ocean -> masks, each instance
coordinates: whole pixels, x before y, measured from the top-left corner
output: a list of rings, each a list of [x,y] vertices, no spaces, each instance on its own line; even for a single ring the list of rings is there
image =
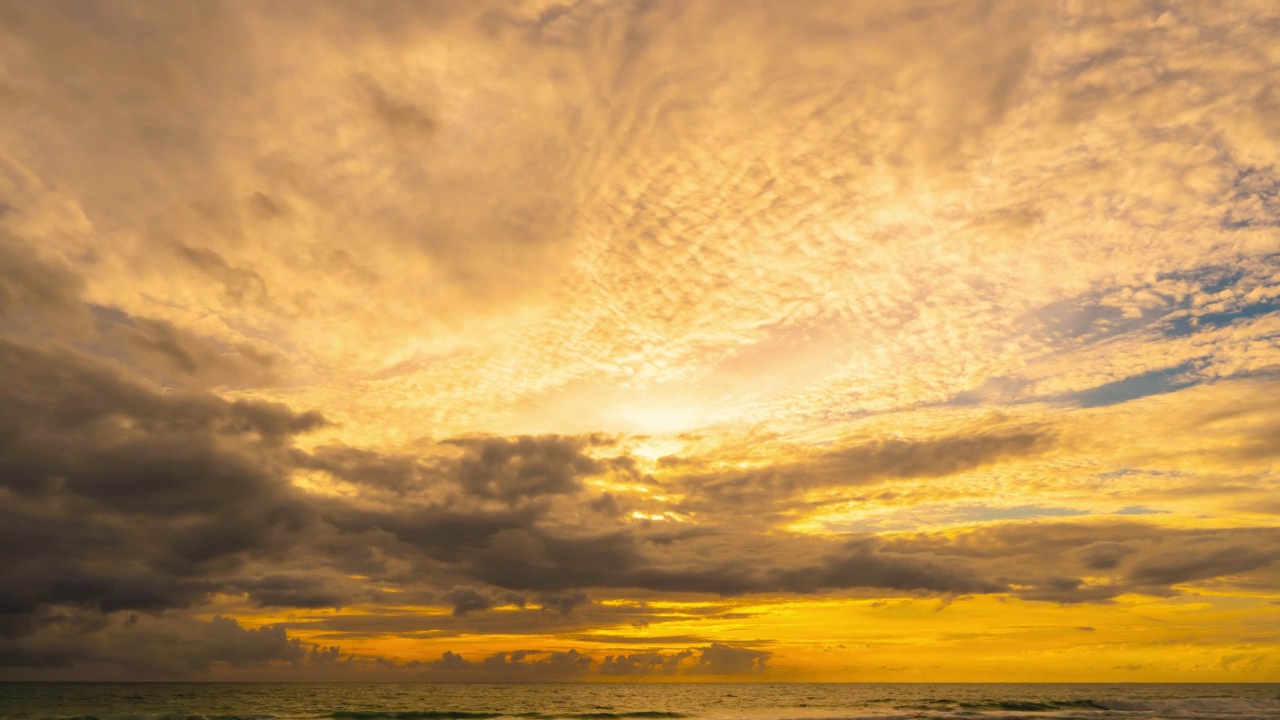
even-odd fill
[[[668,684],[646,683],[617,684],[353,683],[0,683],[0,719],[49,720],[206,720],[306,718],[332,720],[486,720],[513,718],[529,720],[815,720],[834,720],[902,718],[968,720],[1031,718],[1225,719],[1280,718],[1280,684]]]

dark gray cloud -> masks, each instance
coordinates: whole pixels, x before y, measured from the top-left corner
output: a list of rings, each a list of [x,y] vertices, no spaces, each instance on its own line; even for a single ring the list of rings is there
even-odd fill
[[[1128,573],[1128,581],[1140,586],[1164,587],[1212,578],[1249,572],[1270,565],[1280,559],[1280,545],[1275,534],[1262,544],[1215,534],[1196,538],[1176,551],[1159,553],[1135,562]]]
[[[580,590],[538,593],[536,600],[543,610],[556,612],[562,615],[568,615],[577,608],[584,605],[590,605],[592,601],[588,594]]]
[[[137,673],[150,677],[181,677],[217,666],[232,668],[256,668],[279,663],[297,666],[308,663],[321,663],[333,657],[333,649],[304,647],[299,640],[289,638],[283,627],[267,626],[251,629],[243,627],[234,619],[215,615],[210,621],[171,618],[139,620],[136,615],[119,622],[98,618],[90,625],[85,624],[82,617],[73,614],[43,617],[43,633],[15,640],[0,641],[0,665],[16,668],[91,666],[96,668]]]
[[[1064,522],[1001,525],[947,536],[922,534],[898,538],[885,544],[895,552],[948,554],[980,569],[983,576],[1022,587],[1016,592],[1029,599],[1066,603],[1105,602],[1125,593],[1174,594],[1175,586],[1217,578],[1242,577],[1264,572],[1280,559],[1280,531],[1273,528],[1187,529],[1123,521],[1102,523]],[[1085,577],[1105,579],[1086,583]]]
[[[599,472],[602,466],[582,452],[585,444],[583,438],[550,436],[538,438],[525,436],[516,438],[464,438],[448,441],[464,451],[456,469],[456,478],[469,493],[510,502],[526,497],[570,493],[581,490],[582,476]]]
[[[493,605],[491,598],[473,587],[459,587],[442,594],[441,599],[453,605],[453,616],[464,616],[469,612],[485,610],[490,609]]]
[[[578,437],[548,435],[511,437],[470,437],[450,439],[440,445],[445,454],[429,457],[387,454],[339,445],[323,446],[309,453],[295,453],[295,460],[300,466],[327,472],[335,478],[365,488],[403,494],[433,490],[448,490],[477,499],[499,501],[513,505],[540,501],[552,496],[573,494],[583,490],[582,480],[614,466],[617,462],[596,460],[585,451],[599,440],[593,436]]]
[[[70,606],[108,613],[123,611],[159,612],[203,602],[211,591],[236,589],[235,570],[251,559],[266,560],[294,545],[300,531],[312,523],[310,512],[288,483],[288,449],[292,436],[324,425],[319,413],[297,414],[278,404],[226,400],[207,393],[163,393],[127,376],[121,367],[65,348],[28,345],[0,337],[0,448],[0,486],[7,499],[0,507],[5,584],[0,590],[0,610],[10,617],[1,625],[17,635],[32,630],[30,619],[54,606]],[[248,590],[270,591],[269,585]]]
[[[384,490],[399,494],[422,488],[429,482],[428,475],[430,468],[419,458],[408,455],[382,454],[366,450],[344,446],[329,445],[317,448],[310,452],[295,451],[294,458],[299,467],[323,471],[343,481],[371,490]]]
[[[356,598],[334,582],[334,578],[315,574],[281,573],[235,581],[234,587],[247,594],[249,601],[260,607],[317,608],[340,608],[351,603]]]
[[[272,626],[266,626],[251,630],[243,628],[234,619],[216,616],[210,621],[207,633],[209,640],[207,647],[196,653],[188,653],[184,659],[193,669],[203,669],[215,661],[224,662],[233,667],[242,667],[260,665],[275,661],[299,662],[305,657],[299,640],[289,640],[283,628]],[[173,656],[168,653],[162,659]]]

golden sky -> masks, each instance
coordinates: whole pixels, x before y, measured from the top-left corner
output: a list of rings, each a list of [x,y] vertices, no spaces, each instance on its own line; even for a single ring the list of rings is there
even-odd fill
[[[0,19],[0,678],[989,681],[1259,681],[1280,678],[1280,10],[1274,2],[531,0],[527,2],[4,2]]]

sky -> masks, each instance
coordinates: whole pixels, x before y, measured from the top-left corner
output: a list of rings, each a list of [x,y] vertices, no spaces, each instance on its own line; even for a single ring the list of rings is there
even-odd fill
[[[0,679],[279,680],[1274,681],[1280,676],[1280,9],[1275,2],[664,0],[159,3],[3,0],[0,4]]]

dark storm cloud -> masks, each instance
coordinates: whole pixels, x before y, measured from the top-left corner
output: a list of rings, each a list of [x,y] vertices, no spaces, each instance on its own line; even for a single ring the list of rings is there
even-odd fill
[[[440,598],[453,605],[453,616],[464,616],[469,612],[491,609],[493,605],[491,598],[472,587],[459,587],[444,593]]]
[[[0,371],[8,380],[0,389],[0,485],[30,497],[66,495],[113,510],[158,515],[185,513],[198,517],[243,510],[247,519],[274,508],[288,514],[279,474],[285,467],[279,449],[292,435],[322,426],[323,418],[316,413],[294,414],[283,406],[249,401],[228,402],[210,394],[161,394],[127,378],[106,363],[63,350],[28,347],[0,338]]]
[[[303,467],[325,471],[337,479],[371,489],[381,489],[401,494],[432,489],[455,489],[465,496],[514,504],[580,492],[585,477],[603,472],[615,463],[592,458],[584,451],[597,440],[591,437],[546,436],[493,437],[468,437],[445,440],[442,447],[453,450],[453,454],[427,458],[411,455],[390,455],[344,446],[323,446],[310,453],[295,453],[296,462]]]
[[[605,497],[586,491],[582,478],[626,465],[625,458],[603,461],[584,454],[593,438],[544,437],[470,438],[447,441],[463,450],[459,457],[425,461],[406,456],[386,457],[369,451],[331,447],[294,455],[300,463],[369,488],[389,488],[403,495],[411,489],[458,488],[463,492],[446,500],[357,509],[341,501],[326,502],[324,516],[343,534],[390,533],[397,542],[387,551],[438,565],[494,587],[543,593],[544,598],[599,587],[737,595],[756,592],[810,592],[863,587],[946,593],[995,592],[1005,584],[982,576],[962,561],[888,552],[866,540],[835,547],[830,541],[797,538],[771,543],[739,528],[712,526],[675,531],[644,525],[618,526],[614,520],[589,522],[584,516],[568,527],[557,510],[577,513]],[[885,478],[944,474],[1037,450],[1047,442],[1048,432],[1021,431],[950,437],[920,442],[895,441],[857,445],[821,456],[810,467],[796,464],[788,471],[836,483],[852,477]],[[720,487],[720,478],[708,475],[679,482],[702,489]],[[780,496],[796,488],[774,486],[765,489]],[[562,496],[570,504],[560,507],[548,503]],[[556,601],[545,606],[562,611],[566,604]],[[734,484],[741,476],[729,473],[727,483]],[[760,561],[744,565],[746,554]],[[462,607],[483,609],[477,602]]]
[[[779,570],[775,575],[779,590],[814,593],[825,590],[870,587],[911,591],[927,591],[958,594],[999,592],[1006,589],[1002,583],[981,576],[980,571],[966,563],[957,563],[955,558],[944,555],[903,554],[886,550],[878,539],[851,541],[840,551],[831,554],[816,566]]]
[[[202,602],[214,590],[234,590],[235,570],[250,558],[266,558],[293,545],[299,531],[310,523],[309,512],[287,484],[288,446],[292,437],[325,424],[317,413],[297,414],[280,405],[246,401],[230,402],[206,393],[162,393],[126,375],[120,367],[64,348],[30,346],[0,336],[0,462],[0,487],[7,497],[0,507],[4,583],[0,590],[0,609],[7,617],[0,625],[12,636],[37,631],[31,621],[57,605],[108,613],[123,611],[159,612]]]
[[[999,526],[950,535],[923,534],[882,538],[866,535],[840,541],[786,534],[759,535],[751,524],[672,536],[639,524],[593,532],[552,524],[545,505],[513,509],[503,506],[462,511],[444,507],[335,513],[330,518],[343,532],[389,531],[397,540],[384,551],[502,589],[540,593],[539,600],[594,588],[734,596],[757,593],[816,593],[864,589],[947,595],[1008,592],[1055,602],[1100,602],[1127,592],[1168,594],[1176,584],[1265,568],[1275,557],[1277,534],[1267,530],[1209,532],[1174,529],[1143,523],[1037,523]],[[1162,552],[1182,553],[1180,562],[1171,565],[1160,557]],[[1102,574],[1111,578],[1102,584],[1081,579]]]
[[[207,645],[196,652],[176,653],[179,657],[194,669],[203,669],[215,661],[224,662],[233,667],[242,667],[258,665],[280,660],[298,663],[304,656],[299,641],[288,639],[283,628],[268,626],[250,630],[242,628],[234,619],[216,616],[210,622],[206,635]],[[158,661],[164,662],[175,654],[167,651]]]
[[[541,593],[537,596],[536,600],[543,610],[553,611],[563,615],[568,615],[580,606],[592,604],[592,600],[586,593],[580,590],[572,590],[559,592]]]
[[[99,622],[90,627],[76,627],[77,617],[53,616],[44,619],[45,633],[16,640],[0,641],[0,665],[16,668],[47,667],[67,667],[84,664],[96,667],[109,667],[147,674],[152,677],[180,677],[221,665],[233,668],[253,668],[275,663],[297,665],[322,659],[323,655],[307,650],[298,640],[288,638],[283,627],[267,626],[254,629],[244,628],[234,619],[217,616],[208,621],[185,619],[139,619],[135,615],[121,622]]]
[[[504,507],[491,509],[434,505],[409,506],[396,510],[354,508],[339,499],[317,504],[327,522],[339,532],[349,536],[361,536],[402,553],[419,553],[440,562],[453,563],[479,554],[497,538],[504,537],[504,533],[524,532],[546,514],[544,507],[532,505],[515,508]]]
[[[309,453],[296,451],[293,458],[299,467],[323,471],[346,482],[370,489],[380,489],[400,494],[422,487],[428,482],[427,478],[430,468],[415,456],[383,454],[352,447],[331,445],[317,448]]]
[[[584,440],[580,438],[549,436],[540,438],[524,436],[517,438],[462,438],[449,441],[463,450],[463,456],[457,465],[457,480],[471,493],[500,500],[513,501],[523,497],[570,493],[580,491],[582,476],[599,472],[601,467],[597,461],[583,454]]]
[[[332,578],[283,573],[238,581],[233,585],[246,594],[251,602],[260,607],[321,608],[338,608],[351,603],[354,597],[336,587]]]

